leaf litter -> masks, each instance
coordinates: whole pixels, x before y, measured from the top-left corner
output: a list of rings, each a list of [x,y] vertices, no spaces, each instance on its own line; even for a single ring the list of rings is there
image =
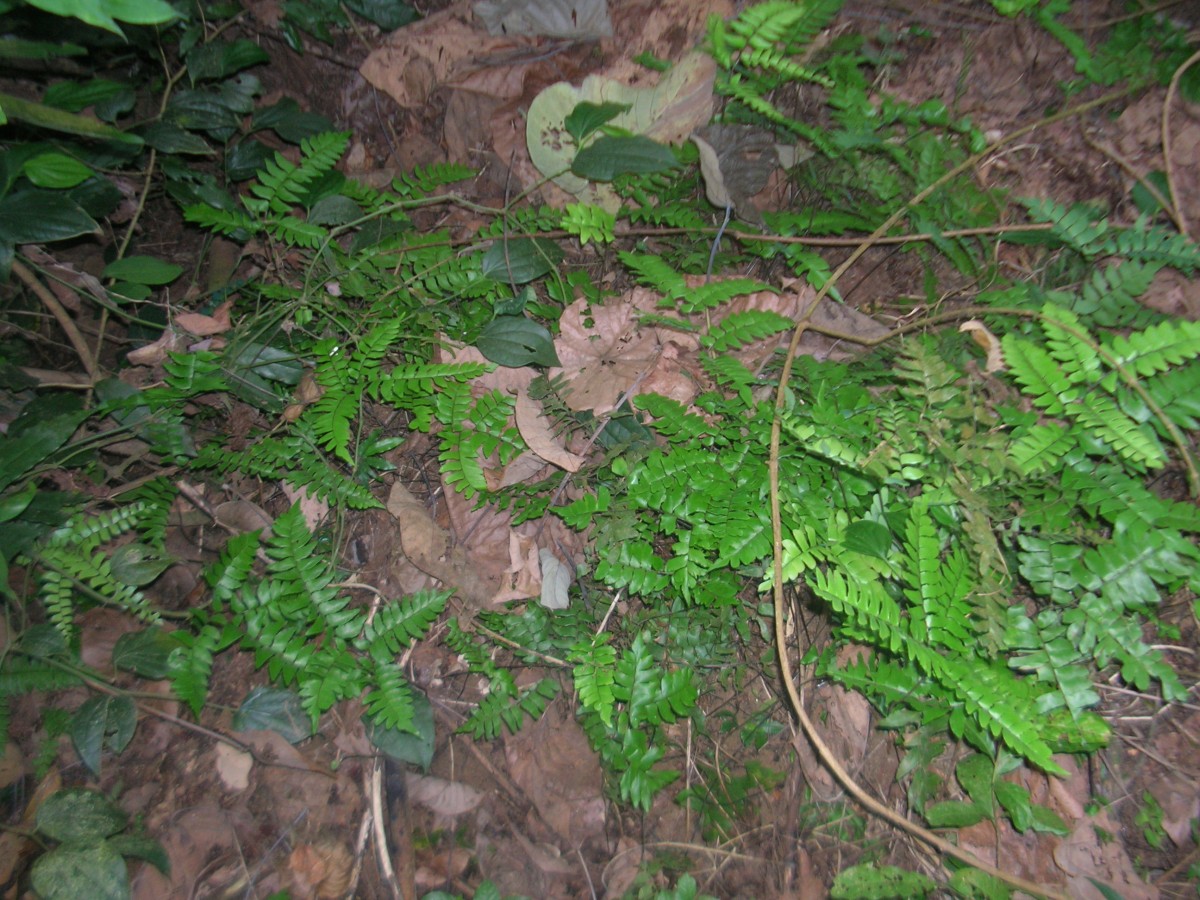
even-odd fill
[[[139,786],[125,797],[166,849],[173,865],[170,879],[145,866],[134,877],[134,897],[196,896],[217,886],[293,890],[293,896],[340,896],[349,882],[349,863],[361,849],[355,834],[366,813],[364,761],[371,751],[352,713],[310,743],[296,748],[273,732],[239,733],[254,755],[179,732],[152,756],[121,758],[123,778]],[[658,808],[640,824],[612,809],[603,794],[598,762],[561,699],[540,720],[503,739],[502,757],[456,737],[440,738],[432,775],[407,775],[408,798],[428,814],[428,833],[465,821],[475,843],[468,852],[446,840],[418,854],[418,881],[428,889],[459,882],[472,864],[510,892],[549,897],[578,895],[586,882],[571,852],[585,849],[589,871],[608,874],[610,892],[631,885],[653,841],[692,841],[693,831]],[[678,330],[656,323],[658,296],[636,287],[599,305],[578,300],[564,311],[555,343],[569,407],[604,417],[629,397],[655,391],[687,404],[708,385],[696,359],[701,335],[738,311],[765,310],[795,319],[810,314],[812,291],[799,283],[784,283],[782,291],[751,292],[723,307],[719,319],[695,314]],[[409,564],[399,589],[415,590],[433,583],[452,585],[476,609],[543,596],[543,554],[554,553],[556,578],[585,552],[580,535],[544,522],[513,523],[510,515],[475,508],[449,486],[437,485],[442,504],[418,497],[417,478],[393,486],[386,514],[370,521],[377,547],[394,546],[380,536],[390,529],[400,545],[386,561],[393,574]],[[420,108],[440,90],[474,93],[497,101],[485,141],[526,187],[540,178],[535,161],[522,157],[525,132],[512,128],[519,107],[540,95],[548,60],[575,49],[545,50],[519,27],[495,37],[483,35],[462,3],[405,29],[364,63],[362,74],[404,108]],[[1063,842],[995,832],[990,823],[963,837],[982,856],[1019,853],[1028,871],[1066,871],[1080,886],[1097,877],[1128,898],[1158,896],[1138,876],[1125,846],[1100,834],[1120,834],[1123,824],[1108,810],[1084,819],[1082,804],[1091,794],[1085,773],[1076,768],[1072,779],[1042,785],[1063,817],[1080,823]],[[615,84],[635,84],[628,58],[642,49],[673,60],[698,40],[705,11],[728,12],[726,5],[617,3],[611,8],[615,38],[594,96],[607,97]],[[497,459],[479,459],[491,484],[516,484],[578,469],[592,450],[576,435],[555,434],[528,393],[534,369],[497,369],[487,386],[510,392],[517,402],[514,423],[533,452],[502,466]],[[895,769],[864,743],[862,699],[829,690],[823,694],[829,732],[840,737],[846,758],[875,785],[890,784]],[[854,343],[875,340],[886,329],[852,307],[825,301],[810,316],[819,333],[805,336],[805,352],[821,355],[847,354]],[[429,650],[420,656],[418,682],[438,698],[440,722],[448,732],[462,718],[455,705],[479,700],[485,685],[466,682],[453,659]],[[1010,84],[1000,73],[976,77],[962,100],[999,124],[1018,119],[1030,89],[979,97],[992,85]],[[1127,157],[1150,152],[1154,109],[1148,104],[1131,108],[1116,124],[1118,145]],[[907,73],[914,93],[957,89],[957,70],[931,52]],[[1166,797],[1172,840],[1181,841],[1198,811],[1195,783],[1173,781]],[[235,707],[257,675],[243,666],[220,669],[213,692]],[[227,306],[210,315],[184,314],[175,323],[191,337],[220,337],[229,327]],[[781,334],[742,348],[739,359],[753,372],[787,339]],[[759,172],[747,184],[710,195],[741,207],[762,178]],[[169,330],[170,339],[133,362],[153,363],[190,338]],[[114,642],[129,624],[115,619],[97,624],[93,640]],[[1200,304],[1178,284],[1170,306],[1195,315]],[[761,863],[781,864],[773,846],[746,841]],[[266,514],[254,503],[249,512],[234,528],[254,528]],[[748,138],[723,153],[767,153],[765,147]],[[789,755],[769,746],[765,763],[787,769]],[[835,786],[804,765],[806,779],[832,794]],[[1194,139],[1194,110],[1185,111],[1180,134]],[[367,880],[361,886],[364,896],[385,896],[384,886]],[[1007,26],[996,25],[979,41],[1003,40]],[[1179,163],[1194,180],[1195,158],[1184,156]],[[690,134],[694,111],[673,128]],[[758,889],[777,882],[745,876]],[[55,769],[41,786],[57,783]],[[902,77],[890,87],[903,93]]]

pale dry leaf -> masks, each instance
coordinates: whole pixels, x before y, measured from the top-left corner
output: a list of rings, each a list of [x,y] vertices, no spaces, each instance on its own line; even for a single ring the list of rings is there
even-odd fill
[[[673,398],[685,403],[694,393],[694,386],[683,385],[676,376],[682,373],[677,353],[663,355],[665,346],[658,331],[652,328],[641,330],[637,320],[638,311],[627,297],[611,299],[606,306],[593,306],[583,297],[566,308],[560,318],[560,332],[554,344],[563,368],[550,373],[562,372],[570,381],[563,397],[569,407],[576,410],[592,410],[597,416],[613,411],[623,396],[647,392],[654,383],[656,392],[667,386]]]
[[[253,766],[253,757],[249,753],[222,742],[215,745],[215,767],[223,785],[230,791],[237,792],[245,790],[249,785],[249,776]]]
[[[201,337],[207,337],[224,333],[230,330],[231,326],[230,312],[232,307],[232,300],[222,303],[211,315],[189,312],[179,313],[174,316],[175,323],[190,334]]]
[[[290,504],[299,503],[301,513],[309,530],[315,532],[330,513],[330,504],[322,499],[311,495],[307,487],[295,487],[284,480],[281,487]]]
[[[482,802],[484,795],[476,789],[462,782],[448,780],[437,777],[408,773],[405,780],[409,798],[438,815],[449,818],[461,815],[474,809]]]
[[[959,332],[969,333],[971,337],[986,353],[985,372],[989,374],[1005,370],[1005,363],[1000,342],[992,332],[980,320],[972,319],[960,324]]]
[[[135,349],[125,355],[131,365],[138,366],[154,366],[159,365],[167,359],[168,353],[177,351],[185,347],[188,343],[187,338],[174,329],[167,327],[158,339],[151,343]]]
[[[403,108],[418,108],[426,102],[430,94],[440,86],[467,79],[470,75],[496,68],[492,63],[528,46],[531,41],[507,36],[491,37],[473,25],[470,5],[461,2],[393,33],[387,44],[372,52],[359,69],[361,75],[376,88],[386,93]],[[496,95],[508,100],[521,94],[518,88],[515,94]],[[489,85],[494,89],[504,81]],[[514,90],[510,82],[507,91]]]
[[[531,450],[544,460],[568,472],[576,472],[586,462],[585,458],[569,451],[561,444],[551,428],[551,424],[545,416],[539,403],[530,397],[527,390],[517,392],[515,408],[515,418],[517,427],[522,437]]]
[[[219,504],[214,511],[217,523],[236,534],[246,533],[261,529],[265,536],[269,534],[273,519],[259,506],[248,500],[231,500]]]
[[[542,584],[540,602],[542,606],[552,610],[561,610],[569,607],[569,588],[571,581],[571,569],[559,561],[552,551],[543,548],[538,552],[541,566]]]
[[[474,10],[491,35],[523,35],[568,38],[579,40],[596,40],[613,36],[613,27],[605,0],[480,0],[474,4]]]
[[[495,491],[516,484],[539,480],[543,472],[549,468],[546,460],[529,450],[525,450],[505,466],[493,467],[485,467],[484,475],[489,491]]]

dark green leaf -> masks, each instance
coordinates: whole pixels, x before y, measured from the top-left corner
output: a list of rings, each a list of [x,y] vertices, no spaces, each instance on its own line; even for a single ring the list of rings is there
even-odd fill
[[[173,558],[165,555],[149,545],[139,542],[132,542],[121,546],[111,553],[110,562],[113,577],[118,581],[129,586],[139,587],[151,583],[174,562]]]
[[[258,140],[247,139],[229,148],[225,156],[225,165],[226,173],[231,181],[238,182],[247,180],[254,177],[266,165],[267,161],[274,159],[274,151]]]
[[[1005,781],[997,781],[994,787],[996,798],[1000,805],[1008,816],[1015,830],[1022,834],[1032,826],[1032,808],[1029,791],[1021,785]]]
[[[298,144],[305,139],[314,135],[333,130],[333,122],[318,114],[302,111],[296,101],[291,98],[284,98],[272,106],[256,111],[251,122],[251,130],[270,129],[288,142]]]
[[[111,697],[106,695],[88,699],[73,715],[68,731],[80,758],[93,773],[99,775],[101,767],[101,754],[105,743],[115,752],[119,752],[127,746],[136,727],[136,709],[131,699],[125,696]]]
[[[128,818],[122,809],[104,796],[94,791],[82,789],[66,789],[51,795],[38,809],[36,820],[38,830],[52,839],[66,843],[85,843],[96,842],[121,831],[127,826]]]
[[[664,171],[674,167],[677,163],[675,155],[670,148],[641,135],[615,137],[605,136],[586,147],[577,154],[571,168],[573,174],[592,181],[608,182],[623,174],[642,174]]]
[[[152,680],[165,679],[170,673],[169,659],[171,652],[180,645],[169,633],[158,627],[151,627],[141,631],[123,634],[115,644],[111,661],[116,668],[132,672],[141,677]]]
[[[142,139],[134,135],[120,130],[92,118],[71,113],[42,104],[33,102],[0,92],[0,106],[9,119],[16,119],[41,128],[92,138],[141,145]]]
[[[937,828],[959,828],[968,827],[982,821],[985,817],[985,811],[974,804],[960,801],[948,801],[927,806],[923,814],[931,826]]]
[[[89,415],[87,411],[80,410],[45,418],[36,422],[24,422],[18,430],[11,429],[9,434],[0,438],[0,490],[4,489],[38,464],[44,461],[68,440],[79,425]]]
[[[320,199],[312,206],[307,219],[309,223],[328,226],[337,226],[346,224],[359,218],[364,214],[361,207],[351,199],[343,195],[337,194]]]
[[[129,85],[105,79],[94,79],[88,82],[63,81],[48,88],[42,98],[46,104],[75,113],[91,106],[102,121],[113,123],[119,116],[132,110],[136,99],[136,94]]]
[[[893,540],[891,531],[886,526],[872,520],[858,520],[847,526],[843,545],[848,549],[862,554],[880,559],[886,559]]]
[[[196,155],[209,155],[216,151],[199,135],[188,131],[176,124],[164,121],[159,121],[145,126],[138,131],[147,145],[163,153],[178,153]]]
[[[60,847],[42,856],[35,862],[31,874],[32,886],[42,900],[127,900],[131,896],[127,868],[123,857],[104,840],[88,846],[72,845]]]
[[[0,59],[25,59],[44,60],[65,57],[87,55],[88,49],[76,44],[36,41],[10,37],[0,39]]]
[[[435,729],[432,709],[428,699],[420,690],[412,689],[413,709],[413,733],[379,727],[371,719],[367,719],[366,730],[368,738],[378,749],[395,760],[417,765],[427,772],[432,761],[435,743]]]
[[[587,136],[622,113],[631,109],[630,105],[608,102],[597,104],[584,101],[579,103],[565,119],[564,126],[569,134],[575,139],[577,145],[581,145]]]
[[[186,61],[189,75],[193,82],[225,78],[249,67],[270,61],[267,53],[256,43],[247,39],[240,39],[234,42],[216,41],[200,45],[187,54]]]
[[[312,734],[311,719],[304,710],[300,696],[291,690],[262,687],[256,687],[249,692],[234,715],[232,721],[233,728],[238,731],[267,730],[275,731],[293,744],[309,738]]]
[[[416,21],[420,16],[413,7],[397,0],[347,0],[346,5],[351,11],[378,26],[385,31],[391,31]]]
[[[180,266],[147,256],[133,256],[111,262],[104,270],[104,277],[124,280],[138,284],[155,286],[168,284],[177,279],[183,270]]]
[[[20,516],[27,508],[37,493],[37,486],[31,481],[21,490],[7,494],[0,498],[0,522],[7,522]]]
[[[16,245],[27,243],[47,243],[99,232],[99,225],[76,204],[63,195],[48,191],[32,189],[11,194],[0,201],[0,241]]]
[[[484,329],[476,342],[476,347],[485,358],[503,366],[516,368],[533,363],[548,367],[561,366],[555,351],[552,338],[548,330],[539,324],[523,316],[502,316],[495,319]]]
[[[163,119],[188,130],[208,132],[219,138],[228,137],[235,132],[240,120],[240,114],[231,107],[227,99],[212,91],[186,90],[175,93],[171,98]]]
[[[485,276],[503,284],[521,285],[532,281],[551,271],[563,258],[562,250],[554,243],[545,239],[518,238],[495,241],[482,259],[482,271]]]
[[[142,860],[153,865],[164,875],[170,876],[170,860],[163,846],[157,841],[145,836],[124,834],[118,834],[106,839],[109,846],[122,857],[130,857]]]

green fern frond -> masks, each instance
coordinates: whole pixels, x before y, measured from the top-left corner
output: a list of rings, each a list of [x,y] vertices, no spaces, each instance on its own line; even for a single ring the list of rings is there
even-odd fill
[[[251,194],[265,202],[274,213],[284,213],[303,202],[308,189],[317,179],[331,171],[340,159],[349,143],[350,133],[326,132],[304,139],[301,144],[301,156],[299,164],[293,164],[280,153],[266,163],[259,175],[258,182],[250,187]]]
[[[796,323],[790,318],[769,310],[747,310],[728,315],[702,338],[702,344],[717,352],[739,349],[748,344],[793,329]]]
[[[368,713],[378,726],[399,731],[412,731],[414,713],[412,690],[400,667],[392,659],[371,656],[373,663],[371,677],[374,686],[363,700]]]
[[[607,643],[610,635],[602,634],[590,641],[578,644],[571,649],[569,658],[574,665],[573,675],[575,687],[584,708],[593,711],[605,725],[611,726],[616,699],[614,691],[615,680],[616,650]]]
[[[401,652],[414,641],[421,639],[444,609],[452,591],[442,591],[422,590],[408,595],[401,600],[391,602],[378,610],[373,620],[366,625],[356,646],[376,658],[395,655]]]
[[[184,217],[186,221],[226,236],[234,235],[240,232],[250,235],[256,234],[262,229],[258,221],[240,210],[219,209],[207,204],[194,204],[184,208]]]
[[[1113,355],[1115,365],[1131,370],[1143,378],[1149,378],[1200,356],[1200,322],[1180,321],[1164,321],[1128,335],[1117,335],[1105,344]],[[1111,391],[1116,385],[1116,373],[1111,373],[1102,384]]]
[[[295,608],[297,604],[307,603],[327,631],[344,640],[352,639],[361,632],[364,615],[361,611],[349,607],[349,598],[332,584],[334,577],[332,570],[316,553],[316,542],[306,524],[298,502],[275,520],[271,538],[267,541],[265,550],[271,561],[269,567],[273,584],[282,587],[289,596],[289,605]]]
[[[441,187],[476,176],[476,171],[462,164],[450,162],[415,167],[410,173],[403,174],[393,179],[392,188],[402,199],[422,199]]]

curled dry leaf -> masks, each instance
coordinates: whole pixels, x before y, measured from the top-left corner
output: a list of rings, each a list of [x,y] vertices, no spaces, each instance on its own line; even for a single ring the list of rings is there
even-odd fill
[[[1005,363],[1000,342],[992,332],[979,320],[973,319],[962,323],[959,328],[959,332],[967,332],[978,345],[983,348],[987,355],[984,371],[989,374],[1005,370]]]
[[[573,453],[560,444],[541,408],[540,404],[529,396],[527,390],[521,390],[517,393],[515,409],[515,419],[520,434],[532,451],[544,460],[569,472],[577,472],[586,459]]]

